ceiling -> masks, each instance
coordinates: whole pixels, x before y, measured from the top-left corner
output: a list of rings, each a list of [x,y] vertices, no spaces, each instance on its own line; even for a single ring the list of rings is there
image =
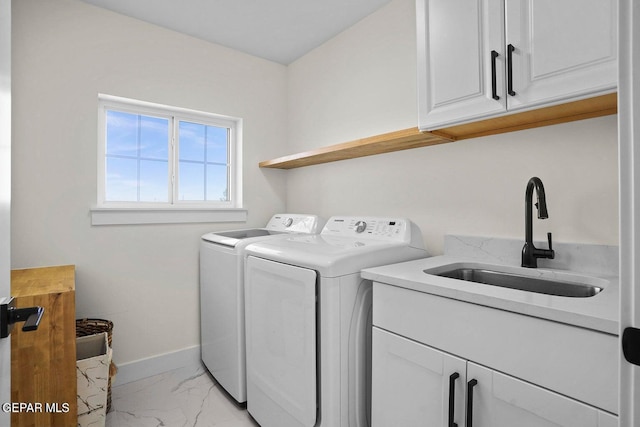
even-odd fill
[[[292,62],[333,37],[391,1],[386,0],[136,0],[82,0],[88,3],[192,36],[286,65]]]

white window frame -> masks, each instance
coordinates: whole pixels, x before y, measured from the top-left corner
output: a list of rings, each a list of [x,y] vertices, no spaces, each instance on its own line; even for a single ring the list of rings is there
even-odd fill
[[[242,206],[242,119],[176,107],[102,94],[98,94],[98,129],[97,204],[91,208],[92,225],[167,223],[200,222],[228,222],[246,221],[247,211]],[[166,118],[172,122],[173,133],[169,151],[170,175],[168,181],[169,202],[118,202],[105,200],[106,172],[106,110],[113,110],[156,117]],[[176,157],[179,149],[178,126],[179,121],[184,121],[230,128],[229,150],[228,201],[177,201],[178,178],[176,165],[177,161]]]

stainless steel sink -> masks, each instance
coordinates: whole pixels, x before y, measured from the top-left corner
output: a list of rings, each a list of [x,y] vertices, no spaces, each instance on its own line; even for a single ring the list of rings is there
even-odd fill
[[[437,272],[433,272],[425,270],[426,273],[444,277],[506,288],[516,289],[524,291],[567,297],[591,297],[601,292],[603,288],[598,286],[582,283],[576,283],[538,277],[527,276],[509,272],[498,271],[480,268],[459,267],[453,269]]]

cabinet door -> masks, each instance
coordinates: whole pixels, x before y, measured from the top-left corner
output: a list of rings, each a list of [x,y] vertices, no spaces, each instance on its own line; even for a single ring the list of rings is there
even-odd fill
[[[449,426],[449,396],[453,396],[453,421],[460,427],[464,425],[464,390],[466,365],[465,361],[399,336],[374,327],[373,331],[372,356],[372,427],[402,426],[407,427],[442,427]]]
[[[615,91],[617,87],[617,0],[506,0],[506,44],[513,46],[512,59],[512,84],[515,95],[508,95],[507,108],[511,111],[530,107],[540,104],[558,103],[574,99]]]
[[[503,0],[417,0],[419,120],[421,130],[428,130],[481,118],[506,111],[506,98],[504,92],[504,70],[505,64],[504,49],[504,7]],[[494,75],[495,79],[497,101],[493,98],[492,85]],[[498,56],[492,62],[492,51],[496,52]],[[495,72],[491,71],[494,64]]]
[[[468,403],[472,403],[472,410],[466,415],[471,418],[473,427],[517,426],[522,427],[603,427],[611,424],[615,417],[611,416],[605,417],[595,408],[586,405],[553,392],[494,371],[468,361],[467,368],[467,381],[476,380],[477,384],[468,391]]]

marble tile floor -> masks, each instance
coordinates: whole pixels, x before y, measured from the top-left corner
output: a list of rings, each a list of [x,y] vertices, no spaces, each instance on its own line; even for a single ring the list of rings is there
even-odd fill
[[[116,386],[112,390],[112,408],[106,419],[106,427],[155,427],[159,426],[174,427],[257,427],[258,425],[249,415],[245,408],[238,405],[215,381],[202,365],[182,368],[130,383]]]

